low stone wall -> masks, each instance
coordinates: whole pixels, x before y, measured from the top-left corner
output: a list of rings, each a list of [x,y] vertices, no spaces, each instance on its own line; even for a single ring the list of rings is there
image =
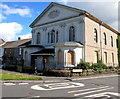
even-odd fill
[[[106,69],[98,71],[95,71],[91,69],[87,70],[85,70],[81,73],[72,73],[71,70],[49,70],[44,72],[43,75],[50,76],[64,77],[71,76],[86,76],[90,75],[103,74],[109,74],[116,73],[120,73],[120,68],[119,70],[117,69]]]

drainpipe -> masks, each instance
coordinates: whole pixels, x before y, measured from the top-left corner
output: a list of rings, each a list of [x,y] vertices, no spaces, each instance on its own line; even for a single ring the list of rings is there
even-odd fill
[[[100,57],[101,55],[101,61],[102,59],[102,36],[101,38],[102,35],[101,30],[101,26],[103,23],[103,22],[99,24],[100,30],[100,55],[101,53]]]

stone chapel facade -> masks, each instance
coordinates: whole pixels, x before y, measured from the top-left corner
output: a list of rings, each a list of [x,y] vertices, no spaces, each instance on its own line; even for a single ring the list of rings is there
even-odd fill
[[[89,13],[85,11],[67,6],[55,3],[51,3],[33,22],[30,26],[32,29],[32,43],[30,48],[30,46],[25,48],[25,52],[23,53],[27,53],[27,57],[25,54],[25,58],[26,56],[28,60],[31,60],[31,66],[35,65],[36,69],[39,70],[44,70],[42,69],[47,68],[52,69],[50,68],[62,69],[71,68],[77,65],[81,60],[85,62],[96,63],[97,63],[98,59],[102,59],[105,64],[109,66],[118,66],[118,58],[117,37],[119,33],[115,30]]]

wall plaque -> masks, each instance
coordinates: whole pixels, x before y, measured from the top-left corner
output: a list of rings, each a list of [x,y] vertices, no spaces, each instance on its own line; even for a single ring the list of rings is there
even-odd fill
[[[48,15],[49,18],[55,18],[59,16],[60,12],[59,10],[55,10],[51,11]]]

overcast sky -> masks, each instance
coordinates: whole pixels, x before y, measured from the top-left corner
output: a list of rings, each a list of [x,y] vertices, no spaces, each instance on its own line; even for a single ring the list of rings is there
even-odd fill
[[[23,39],[32,37],[31,36],[31,29],[29,26],[40,13],[53,1],[58,2],[58,3],[74,7],[84,10],[85,10],[101,20],[109,25],[115,29],[118,30],[118,2],[119,0],[84,0],[80,0],[82,2],[78,2],[79,0],[74,0],[74,3],[73,0],[38,0],[41,1],[45,1],[43,2],[37,2],[37,0],[27,0],[27,2],[22,2],[26,0],[21,0],[21,2],[16,2],[12,2],[14,0],[9,0],[10,2],[4,2],[0,3],[0,9],[2,9],[0,12],[0,38],[1,38],[7,41],[14,40],[16,40],[19,36]],[[35,1],[33,2],[28,2],[30,1]],[[16,0],[18,1],[20,0]]]

